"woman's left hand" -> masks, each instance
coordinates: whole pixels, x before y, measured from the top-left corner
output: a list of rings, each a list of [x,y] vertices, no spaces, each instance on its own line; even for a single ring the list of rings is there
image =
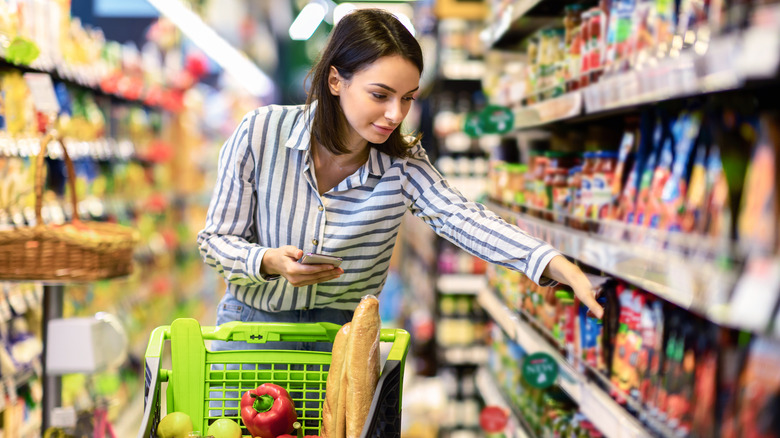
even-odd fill
[[[601,319],[604,314],[604,309],[596,300],[594,289],[590,281],[581,269],[572,263],[563,256],[559,255],[552,259],[545,269],[542,275],[555,281],[569,285],[572,289],[579,300],[589,308],[589,315]]]

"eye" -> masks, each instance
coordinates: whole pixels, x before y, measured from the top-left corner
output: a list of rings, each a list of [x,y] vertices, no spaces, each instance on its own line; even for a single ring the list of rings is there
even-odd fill
[[[416,99],[412,96],[406,96],[408,97],[404,97],[403,100],[409,102],[413,101]]]
[[[635,366],[637,365],[637,362],[638,356],[636,352],[633,352],[630,356],[630,357],[629,361],[630,365]]]
[[[385,94],[373,92],[374,93],[371,93],[374,98],[378,99],[382,99],[386,98],[386,96]]]

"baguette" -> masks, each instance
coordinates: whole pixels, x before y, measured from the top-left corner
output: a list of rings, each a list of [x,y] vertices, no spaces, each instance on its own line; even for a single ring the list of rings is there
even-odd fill
[[[338,332],[334,340],[331,358],[331,362],[326,383],[326,397],[323,408],[322,433],[322,438],[345,438],[346,430],[346,418],[345,409],[346,405],[344,402],[346,395],[346,369],[345,365],[346,347],[350,332],[351,323],[345,323]]]
[[[345,365],[347,385],[346,396],[346,438],[359,438],[369,413],[380,372],[379,336],[381,323],[379,313],[379,303],[377,298],[373,296],[367,296],[362,299],[355,312],[351,324],[350,335],[347,342]]]

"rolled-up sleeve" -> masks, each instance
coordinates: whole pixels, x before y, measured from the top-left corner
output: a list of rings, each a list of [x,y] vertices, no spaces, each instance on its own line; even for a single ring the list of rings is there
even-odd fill
[[[522,272],[536,283],[545,286],[556,283],[542,275],[546,267],[554,257],[561,254],[548,244],[530,235],[514,225],[508,223],[493,212],[478,203],[469,201],[456,189],[450,186],[430,163],[424,154],[417,153],[414,158],[410,158],[407,163],[408,192],[413,199],[410,208],[411,212],[428,224],[440,236],[452,242],[471,254],[492,263]]]
[[[254,217],[256,198],[254,183],[255,179],[256,159],[253,153],[251,138],[257,116],[254,112],[246,116],[225,143],[220,152],[218,167],[219,178],[215,185],[208,210],[205,228],[198,233],[199,251],[205,263],[215,268],[228,282],[239,285],[258,283],[266,281],[260,274],[260,266],[264,255],[268,248],[258,245]]]

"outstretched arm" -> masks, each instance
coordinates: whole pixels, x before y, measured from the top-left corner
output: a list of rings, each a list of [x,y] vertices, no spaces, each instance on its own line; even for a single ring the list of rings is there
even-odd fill
[[[590,281],[580,268],[575,265],[563,256],[559,255],[551,260],[544,270],[542,275],[555,281],[569,285],[573,290],[578,299],[589,308],[591,314],[599,319],[603,318],[604,310],[600,304],[596,301],[593,287]]]

